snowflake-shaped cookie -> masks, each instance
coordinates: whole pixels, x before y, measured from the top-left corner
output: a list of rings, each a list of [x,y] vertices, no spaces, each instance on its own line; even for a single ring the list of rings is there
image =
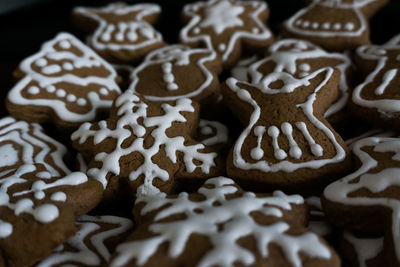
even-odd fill
[[[7,97],[7,108],[11,115],[20,119],[33,122],[51,122],[62,128],[75,128],[83,122],[94,120],[99,114],[109,110],[113,101],[120,93],[120,89],[116,83],[117,75],[113,67],[75,37],[67,33],[60,33],[53,39],[45,43],[39,52],[23,60],[16,75],[20,80],[10,91]]]
[[[232,67],[239,59],[243,49],[258,49],[263,48],[272,43],[273,39],[272,34],[265,24],[268,16],[268,7],[265,2],[257,1],[214,0],[210,0],[205,2],[200,2],[185,5],[183,11],[184,19],[187,23],[180,33],[180,39],[182,43],[192,46],[204,46],[218,53],[222,60],[225,68]]]
[[[129,63],[136,62],[143,58],[147,53],[159,47],[164,45],[162,35],[151,26],[156,23],[161,13],[161,9],[159,5],[153,4],[142,4],[130,5],[120,2],[110,4],[104,7],[95,8],[83,7],[76,7],[73,12],[73,17],[77,27],[93,34],[88,37],[88,43],[96,52],[109,61],[117,63]]]
[[[306,266],[318,263],[324,266],[339,266],[339,261],[337,256],[322,239],[305,228],[306,218],[306,210],[303,198],[298,195],[286,195],[280,191],[276,191],[272,194],[256,194],[244,191],[235,184],[230,178],[218,177],[207,180],[203,186],[196,192],[191,194],[185,193],[168,197],[162,194],[137,198],[134,212],[139,224],[137,229],[127,241],[116,248],[116,255],[112,258],[111,266],[151,266],[156,262],[162,262],[171,266],[200,266],[204,267],[221,266],[277,266],[279,262],[294,266]]]
[[[85,123],[72,135],[73,145],[78,151],[82,152],[86,159],[91,159],[89,166],[88,175],[99,180],[106,189],[109,181],[121,178],[129,178],[134,193],[139,188],[138,194],[149,194],[160,191],[170,191],[175,181],[185,178],[191,179],[206,178],[220,172],[219,160],[216,153],[204,145],[196,142],[190,137],[194,134],[198,121],[198,106],[189,99],[183,98],[173,102],[158,103],[145,101],[129,90],[116,99],[115,106],[111,111],[110,118],[93,124]]]

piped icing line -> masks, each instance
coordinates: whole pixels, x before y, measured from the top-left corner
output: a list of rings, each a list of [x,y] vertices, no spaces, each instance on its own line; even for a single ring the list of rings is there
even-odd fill
[[[299,34],[307,36],[315,36],[323,38],[330,37],[330,38],[337,37],[357,37],[362,35],[366,31],[368,23],[365,18],[360,9],[362,7],[377,0],[370,0],[362,1],[358,3],[360,1],[354,1],[355,3],[344,3],[337,1],[333,1],[313,0],[313,3],[306,7],[300,10],[293,16],[289,18],[285,25],[290,31]],[[333,27],[336,31],[329,31],[330,26],[326,27],[321,27],[322,29],[318,30],[312,26],[312,29],[307,29],[308,25],[302,23],[300,28],[297,22],[302,16],[310,11],[317,6],[324,6],[330,8],[335,7],[340,13],[339,9],[346,10],[351,10],[356,16],[360,24],[359,29],[354,29],[354,23],[352,28],[348,23],[344,30],[345,31],[338,31],[342,29],[340,24],[334,24]],[[329,6],[329,2],[335,2],[334,6],[330,5]]]
[[[19,67],[25,76],[9,92],[7,97],[12,104],[25,105],[30,105],[46,107],[50,107],[57,115],[61,120],[74,123],[92,120],[95,118],[97,109],[105,108],[109,108],[113,101],[101,98],[101,92],[91,91],[86,95],[87,101],[83,98],[79,99],[75,96],[67,94],[65,90],[57,89],[54,85],[58,83],[68,83],[84,87],[92,84],[96,84],[102,87],[108,93],[114,91],[119,94],[120,90],[115,81],[117,74],[113,68],[93,51],[72,35],[67,33],[59,33],[55,38],[43,44],[40,51],[22,61]],[[93,76],[79,77],[71,73],[66,73],[62,75],[53,76],[54,73],[49,74],[38,72],[31,67],[34,65],[47,66],[45,62],[46,58],[54,60],[70,60],[73,69],[96,67],[104,67],[109,74],[105,77]],[[46,99],[42,98],[32,99],[25,98],[22,94],[24,90],[30,82],[37,82],[40,87],[50,93],[54,93],[62,99]],[[68,109],[64,98],[68,101],[77,101],[77,104],[86,105],[88,101],[93,107],[85,113],[76,113]],[[78,56],[69,51],[57,51],[54,46],[68,43],[82,52],[82,56]],[[39,87],[34,90],[37,94]],[[33,89],[28,88],[28,92]]]
[[[367,263],[366,262],[371,259],[373,259],[378,256],[378,254],[382,251],[383,247],[383,239],[382,237],[374,238],[359,238],[357,237],[353,234],[347,231],[346,230],[343,234],[343,238],[352,245],[356,253],[358,261],[359,266],[362,267],[367,267]]]
[[[301,157],[302,153],[301,149],[299,147],[293,137],[293,128],[291,124],[287,122],[285,122],[281,124],[281,129],[283,133],[287,138],[288,139],[290,148],[289,152],[290,156],[295,158],[298,159]]]
[[[303,122],[296,122],[295,124],[297,128],[301,131],[309,144],[312,154],[319,157],[323,155],[323,148],[318,144],[317,144],[310,134],[305,123]]]
[[[306,102],[297,105],[306,116],[313,126],[322,131],[334,146],[336,153],[332,158],[319,159],[295,163],[288,160],[283,160],[274,164],[265,160],[260,160],[254,163],[246,161],[242,155],[242,147],[245,141],[257,123],[261,116],[261,108],[252,97],[249,92],[238,87],[237,84],[239,81],[234,78],[229,78],[226,82],[229,88],[237,94],[238,98],[249,104],[254,109],[249,119],[249,123],[239,136],[233,148],[233,164],[238,168],[245,170],[259,170],[265,172],[277,172],[279,171],[292,172],[300,168],[309,168],[316,169],[328,164],[338,163],[344,160],[346,155],[345,150],[338,142],[333,132],[318,119],[313,115],[313,103],[315,102],[317,94],[322,87],[326,85],[333,73],[333,68],[328,67],[316,71],[305,77],[300,79],[296,79],[288,74],[283,72],[279,73],[275,72],[269,75],[258,84],[252,84],[245,82],[239,82],[256,88],[266,94],[274,94],[279,92],[284,93],[292,93],[298,86],[309,85],[309,80],[315,77],[322,72],[327,73],[323,81],[317,86],[312,94],[307,98]],[[279,90],[269,88],[267,85],[279,79],[285,80],[285,85]]]
[[[213,47],[213,44],[211,36],[203,34],[196,36],[191,36],[190,32],[197,27],[200,22],[201,24],[201,17],[195,12],[201,8],[206,8],[211,6],[220,1],[218,0],[210,0],[206,2],[200,2],[183,6],[183,12],[186,16],[191,18],[188,24],[181,30],[180,35],[180,39],[185,43],[205,43],[206,47],[214,51],[222,52],[222,61],[225,62],[231,54],[235,44],[239,38],[249,38],[257,40],[267,40],[272,38],[272,33],[266,27],[258,18],[259,14],[268,8],[268,6],[265,2],[253,1],[236,1],[234,2],[239,3],[242,5],[246,5],[259,6],[250,16],[257,25],[262,31],[262,32],[253,33],[255,32],[237,31],[232,34],[228,44],[224,44],[224,49],[220,49],[217,47]],[[226,10],[221,11],[225,14],[227,14]],[[228,2],[228,0],[224,0],[220,2]],[[221,17],[222,16],[218,16],[220,21]],[[221,30],[215,30],[219,32]]]
[[[303,64],[299,64],[298,61],[303,60],[320,58],[335,59],[340,60],[343,62],[335,66],[340,72],[339,88],[341,92],[341,97],[328,108],[323,117],[329,117],[341,110],[345,107],[349,98],[349,84],[347,76],[347,70],[351,68],[352,64],[350,59],[346,54],[328,52],[308,41],[295,39],[282,39],[271,45],[268,50],[269,54],[268,56],[253,63],[248,68],[247,74],[251,77],[249,82],[258,83],[266,76],[257,70],[261,67],[269,62],[274,62],[276,65],[273,71],[280,72],[287,72],[293,75],[302,70],[304,74],[302,78],[310,74],[308,69],[301,68]],[[286,51],[279,50],[283,47],[292,45],[296,47]]]
[[[200,119],[199,122],[199,126],[201,134],[207,135],[211,136],[201,141],[204,145],[208,146],[212,146],[220,144],[224,144],[228,142],[229,136],[229,131],[227,127],[221,123],[217,121],[212,121],[204,119]],[[213,129],[215,130],[215,134],[212,133]]]
[[[58,207],[50,202],[67,202],[67,195],[62,191],[56,191],[49,197],[51,201],[35,206],[34,200],[41,200],[46,198],[46,189],[83,184],[89,180],[83,172],[71,172],[64,163],[63,158],[66,152],[66,148],[61,144],[47,136],[42,132],[42,128],[37,124],[29,124],[23,121],[17,121],[9,116],[0,121],[0,143],[6,143],[0,146],[0,154],[3,158],[7,156],[7,161],[2,160],[0,164],[3,170],[0,174],[0,206],[5,206],[14,211],[15,216],[25,213],[31,214],[36,220],[42,223],[49,223],[55,220],[59,215]],[[37,180],[32,183],[29,189],[15,192],[11,194],[8,190],[15,184],[22,184],[30,182],[33,179],[23,178],[25,174],[30,174],[34,171]],[[1,217],[0,230],[0,237],[5,238],[12,234],[12,226]],[[38,166],[44,167],[43,171],[37,172]],[[47,182],[49,179],[59,178],[53,182]],[[10,202],[13,197],[19,198],[14,202]],[[21,152],[18,152],[17,148],[21,147]],[[29,196],[32,192],[34,196]]]
[[[392,211],[391,235],[394,243],[394,248],[398,261],[400,261],[400,201],[393,198],[379,197],[370,197],[354,196],[350,197],[349,194],[363,188],[367,189],[374,194],[383,191],[391,186],[400,186],[400,168],[388,168],[376,173],[370,174],[368,172],[378,166],[378,162],[362,149],[365,147],[373,147],[373,151],[385,153],[390,152],[394,153],[391,160],[400,161],[400,140],[397,138],[381,137],[369,137],[358,141],[353,145],[352,152],[362,163],[361,167],[353,173],[327,186],[323,193],[324,197],[329,201],[342,204],[348,206],[378,206],[389,207]],[[351,182],[358,177],[360,177],[357,183]]]
[[[114,216],[94,216],[84,215],[77,219],[76,223],[81,229],[63,245],[56,249],[56,251],[37,265],[37,267],[49,267],[63,264],[78,263],[88,266],[98,266],[102,263],[110,261],[111,253],[105,243],[108,239],[128,232],[133,227],[133,223],[130,219]],[[111,229],[105,230],[102,229],[102,224],[114,225]],[[65,245],[72,247],[75,251],[65,251]],[[94,249],[89,248],[85,241],[92,245]]]
[[[80,128],[72,134],[71,139],[76,140],[81,144],[85,142],[89,137],[93,137],[93,142],[96,146],[107,138],[111,138],[116,139],[116,145],[115,150],[110,153],[102,152],[97,153],[94,158],[97,161],[102,162],[102,167],[98,168],[90,168],[87,172],[89,176],[94,178],[101,182],[106,189],[108,182],[106,177],[110,174],[119,175],[121,170],[120,169],[119,159],[134,152],[140,153],[143,157],[143,164],[138,168],[129,174],[129,179],[133,181],[144,175],[144,182],[138,189],[137,194],[151,194],[158,193],[159,189],[153,185],[153,180],[157,178],[165,182],[171,179],[170,174],[152,161],[152,157],[159,153],[160,146],[164,146],[167,158],[173,163],[177,163],[177,152],[183,152],[183,162],[187,172],[191,173],[199,168],[202,172],[206,174],[210,172],[211,167],[215,166],[214,158],[218,155],[215,153],[204,153],[197,151],[205,148],[204,144],[185,145],[185,138],[182,136],[168,137],[165,131],[170,128],[174,122],[186,123],[187,119],[180,112],[194,112],[195,110],[190,99],[184,98],[177,100],[175,106],[165,103],[160,105],[166,114],[149,118],[147,114],[149,106],[145,102],[141,101],[139,97],[128,90],[115,100],[115,105],[118,109],[117,113],[118,121],[114,130],[107,127],[107,121],[101,121],[97,123],[99,130],[91,130],[92,124],[88,123],[82,124]],[[153,146],[145,147],[144,143],[145,139],[146,129],[155,127],[150,133],[154,140]],[[137,137],[131,145],[124,148],[121,144],[133,134]],[[138,119],[143,119],[143,125],[139,123]],[[200,164],[195,164],[194,160],[201,162]]]
[[[88,40],[93,47],[98,50],[136,50],[159,43],[163,41],[162,35],[154,29],[152,25],[145,21],[143,18],[150,15],[161,13],[161,7],[156,4],[143,4],[127,5],[119,3],[112,3],[105,7],[97,8],[78,7],[74,9],[74,12],[90,18],[94,20],[99,24],[93,35],[90,36]],[[97,14],[97,12],[113,14],[117,16],[140,10],[132,20],[128,22],[120,22],[116,25],[107,23],[107,21]],[[129,42],[124,44],[122,38],[115,38],[118,42],[111,42],[111,33],[117,29],[120,31],[115,34],[119,36],[126,31],[128,31],[126,36]],[[134,43],[137,39],[137,32],[148,39],[139,43]]]
[[[353,92],[352,101],[356,104],[364,107],[375,108],[380,112],[385,113],[389,113],[400,112],[399,100],[395,99],[375,99],[371,100],[363,98],[361,95],[365,87],[374,82],[379,74],[384,70],[385,73],[381,82],[375,90],[375,94],[380,95],[384,94],[387,87],[394,81],[398,80],[400,65],[396,63],[396,59],[390,59],[387,55],[387,50],[393,50],[400,51],[400,33],[382,46],[373,45],[369,46],[361,46],[356,51],[361,58],[367,60],[374,60],[378,62],[374,70],[366,77],[365,81],[356,87]],[[385,69],[387,65],[396,67],[395,68]]]
[[[168,63],[174,65],[183,66],[191,64],[190,57],[193,55],[200,53],[207,53],[208,55],[203,57],[196,62],[196,66],[201,70],[205,78],[203,83],[195,90],[186,94],[170,96],[164,96],[142,95],[147,99],[151,101],[172,101],[181,98],[192,98],[200,94],[212,83],[214,76],[211,72],[205,65],[208,62],[213,61],[217,58],[217,54],[213,51],[208,49],[192,48],[182,45],[169,45],[150,52],[142,63],[131,73],[130,77],[132,81],[128,89],[137,94],[137,86],[140,80],[138,76],[143,70],[152,65],[156,65]],[[173,90],[180,89],[177,88]]]
[[[251,150],[251,157],[256,160],[260,160],[263,157],[264,153],[264,152],[261,147],[262,138],[265,132],[266,132],[266,128],[263,126],[258,126],[254,128],[254,134],[257,138],[257,146]]]
[[[165,194],[161,194],[150,196],[143,196],[137,199],[136,203],[145,203],[140,215],[145,215],[163,207],[154,217],[154,222],[150,224],[149,229],[155,235],[146,239],[129,241],[118,246],[116,250],[116,256],[111,263],[111,266],[121,266],[135,259],[138,266],[144,265],[163,243],[168,242],[168,257],[175,258],[180,256],[184,250],[191,234],[195,233],[208,237],[212,245],[211,249],[203,256],[199,260],[196,266],[204,267],[215,266],[233,266],[235,262],[247,265],[254,264],[256,259],[254,254],[246,248],[239,246],[236,241],[242,237],[252,235],[256,241],[256,250],[263,258],[267,258],[269,254],[268,248],[271,243],[278,245],[289,263],[296,267],[302,265],[299,253],[303,253],[309,257],[327,259],[331,258],[331,252],[318,238],[314,233],[309,232],[296,236],[285,234],[291,228],[286,222],[280,221],[267,225],[261,225],[255,222],[250,213],[259,212],[265,215],[279,218],[283,216],[283,210],[290,211],[293,205],[300,205],[304,203],[304,199],[298,195],[286,195],[280,191],[275,191],[271,196],[259,197],[251,192],[245,192],[237,198],[227,198],[226,196],[238,192],[238,188],[234,186],[233,180],[223,177],[216,177],[206,181],[205,185],[210,186],[201,188],[197,191],[204,196],[204,200],[193,202],[189,199],[189,194],[184,192],[179,194],[176,198],[167,198]],[[186,218],[182,220],[167,222],[162,222],[162,220],[174,214],[184,214]],[[215,201],[221,205],[214,205]],[[201,213],[194,212],[201,209]],[[217,226],[224,225],[222,229]]]

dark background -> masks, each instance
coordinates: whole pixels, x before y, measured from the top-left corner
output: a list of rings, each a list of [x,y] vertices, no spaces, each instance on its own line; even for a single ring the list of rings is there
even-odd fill
[[[77,30],[73,28],[70,22],[70,17],[72,8],[79,5],[90,6],[100,6],[113,1],[98,0],[94,1],[70,0],[0,0],[0,92],[2,100],[13,84],[12,77],[12,72],[21,60],[39,50],[40,46],[43,42],[52,38],[60,31],[65,31],[70,32],[82,38],[83,37]],[[371,38],[374,43],[383,43],[395,34],[400,33],[400,1],[392,0],[389,4],[380,11],[371,21]],[[165,39],[168,43],[176,43],[178,34],[181,27],[180,18],[180,12],[184,4],[194,1],[170,0],[148,1],[149,2],[156,2],[162,6],[162,13],[161,18],[156,27],[163,35]],[[270,7],[271,13],[269,24],[275,34],[279,33],[279,28],[282,21],[297,11],[302,5],[302,0],[269,0],[268,3]],[[0,105],[0,115],[4,115],[4,105]],[[146,2],[146,0],[140,1],[124,1],[129,3]]]

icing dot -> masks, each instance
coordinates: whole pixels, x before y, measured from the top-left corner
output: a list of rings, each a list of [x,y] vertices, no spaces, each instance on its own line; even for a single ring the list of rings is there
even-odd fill
[[[69,49],[71,46],[70,42],[66,40],[64,40],[60,42],[60,47],[64,49]]]
[[[304,21],[302,25],[305,29],[306,28],[310,26],[310,22],[308,21]]]
[[[54,93],[56,90],[55,86],[51,85],[46,87],[46,91],[50,93]]]
[[[218,50],[222,52],[225,51],[226,47],[226,45],[224,44],[219,44],[218,46]]]
[[[314,22],[313,24],[312,22],[312,27],[313,29],[317,29],[319,27],[319,23],[318,22]]]
[[[263,126],[258,126],[254,128],[254,134],[257,136],[263,135],[265,131],[265,127]]]
[[[175,83],[171,83],[167,85],[167,89],[170,90],[175,90],[179,89],[178,85]]]
[[[338,30],[340,30],[342,26],[341,23],[336,23],[333,25],[333,29]]]
[[[38,94],[40,91],[40,89],[36,86],[32,86],[28,88],[28,93],[34,95]]]
[[[304,72],[309,72],[311,69],[310,65],[306,63],[302,63],[301,65],[300,63],[299,69]]]
[[[80,106],[82,106],[86,105],[86,100],[84,98],[80,98],[77,100],[77,104]]]
[[[101,88],[99,92],[100,92],[100,94],[104,95],[108,95],[108,90],[107,89],[103,87],[104,88]]]
[[[255,27],[252,29],[253,34],[254,33],[259,33],[259,29]]]
[[[344,27],[347,31],[351,31],[354,30],[355,27],[353,23],[349,22],[347,23],[346,23]]]
[[[52,221],[58,217],[59,213],[57,207],[51,204],[44,204],[35,209],[33,213],[34,218],[40,222],[45,223],[47,223]]]
[[[62,89],[57,89],[56,94],[57,97],[61,97],[61,98],[66,96],[66,91]]]
[[[43,58],[39,58],[39,59],[35,61],[35,64],[40,67],[45,67],[43,66],[47,65],[47,60]]]
[[[168,62],[162,64],[162,68],[164,72],[171,72],[172,68],[172,64]]]
[[[200,33],[200,29],[201,28],[197,27],[193,29],[193,33],[195,34],[199,34]]]
[[[331,28],[329,27],[331,26],[329,22],[326,22],[322,24],[322,28],[327,30]]]
[[[73,70],[74,68],[72,64],[68,62],[67,62],[63,64],[63,69],[68,70]]]
[[[2,221],[1,219],[0,222],[0,238],[5,238],[12,234],[13,229],[12,225],[10,223]]]
[[[71,94],[67,95],[67,98],[66,98],[68,102],[75,102],[77,98],[75,95]]]
[[[260,147],[256,147],[251,150],[251,154],[250,154],[253,159],[255,160],[259,160],[264,156],[264,152]]]
[[[60,201],[65,202],[67,198],[66,194],[63,192],[56,192],[52,194],[50,198],[51,200],[56,201]]]
[[[323,155],[323,151],[322,147],[318,144],[312,144],[311,147],[311,152],[316,156],[321,156]]]
[[[165,73],[167,74],[164,74],[163,78],[165,82],[170,83],[172,83],[174,80],[174,75],[170,73]]]
[[[296,25],[298,26],[302,24],[304,22],[300,19],[296,21],[295,24]]]
[[[0,167],[9,166],[11,166],[18,162],[18,151],[10,144],[6,144],[2,146],[0,146]]]

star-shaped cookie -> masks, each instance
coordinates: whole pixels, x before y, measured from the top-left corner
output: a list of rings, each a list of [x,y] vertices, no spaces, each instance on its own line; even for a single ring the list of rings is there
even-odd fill
[[[202,46],[217,52],[221,58],[225,68],[231,68],[239,59],[243,50],[263,50],[267,46],[273,42],[273,36],[269,29],[265,26],[269,11],[266,2],[256,1],[214,0],[210,0],[205,2],[199,2],[185,5],[182,13],[184,21],[186,24],[180,33],[180,39],[182,43],[196,47]]]

